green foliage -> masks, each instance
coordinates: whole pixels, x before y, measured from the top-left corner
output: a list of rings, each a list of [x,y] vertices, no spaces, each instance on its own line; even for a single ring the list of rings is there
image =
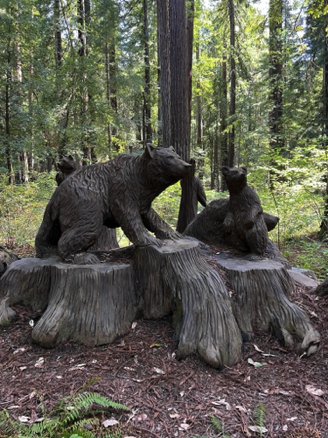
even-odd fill
[[[97,379],[93,379],[82,388],[74,394],[63,398],[59,401],[51,412],[47,413],[41,398],[41,406],[43,413],[43,417],[40,422],[28,425],[12,419],[6,410],[0,411],[0,429],[1,437],[9,437],[26,438],[30,437],[57,438],[94,438],[98,435],[89,430],[99,430],[100,424],[97,415],[103,411],[103,408],[109,408],[112,410],[131,410],[127,406],[114,402],[106,397],[94,392],[86,392],[83,390]],[[107,437],[120,438],[121,434],[113,434],[106,434]],[[99,405],[101,409],[93,407],[93,405]]]
[[[258,428],[259,433],[262,438],[263,435],[263,430],[265,423],[266,416],[267,410],[266,406],[261,402],[257,404],[254,410],[254,416],[255,424]]]
[[[211,415],[211,420],[213,427],[216,432],[219,432],[221,437],[224,438],[231,438],[231,435],[226,434],[224,430],[224,425],[222,425],[218,418],[213,415]]]
[[[168,224],[175,229],[177,223],[179,211],[181,190],[180,183],[176,183],[176,184],[168,188],[157,197],[154,201],[152,205],[155,210]]]
[[[12,185],[7,185],[7,179],[4,175],[0,176],[0,238],[0,242],[11,249],[18,245],[28,244],[33,245],[37,230],[40,225],[45,208],[56,186],[53,173],[49,174],[45,173],[43,174],[35,175],[35,181],[26,184]]]

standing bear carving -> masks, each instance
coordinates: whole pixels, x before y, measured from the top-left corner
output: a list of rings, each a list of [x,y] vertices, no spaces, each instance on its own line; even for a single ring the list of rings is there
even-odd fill
[[[255,191],[247,185],[247,171],[246,167],[232,168],[223,165],[222,172],[226,181],[230,196],[228,203],[227,213],[223,223],[225,232],[229,234],[231,243],[233,246],[243,251],[251,250],[254,253],[263,256],[267,247],[268,241],[268,228],[266,224],[260,200]]]
[[[123,154],[110,161],[82,167],[59,185],[47,205],[41,225],[36,237],[35,244],[37,257],[42,257],[57,253],[66,261],[82,264],[87,263],[98,263],[97,256],[85,253],[99,238],[103,225],[112,228],[121,227],[124,232],[131,242],[137,246],[162,245],[161,239],[170,239],[179,238],[180,234],[173,230],[151,207],[152,201],[169,186],[177,182],[187,174],[192,166],[181,159],[176,153],[172,147],[162,148],[148,144],[143,154],[139,156]],[[151,235],[149,231],[153,232],[155,236]]]

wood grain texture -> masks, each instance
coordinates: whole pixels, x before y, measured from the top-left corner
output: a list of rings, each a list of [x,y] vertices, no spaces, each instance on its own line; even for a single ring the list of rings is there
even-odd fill
[[[235,292],[232,302],[235,316],[242,331],[252,338],[255,327],[265,330],[272,329],[279,340],[285,345],[290,348],[294,347],[295,341],[299,342],[298,349],[300,353],[313,354],[316,350],[320,341],[320,335],[313,327],[306,313],[297,305],[291,302],[291,296],[294,286],[293,278],[283,264],[269,260],[248,261],[248,260],[232,258],[223,253],[216,257],[217,263],[227,272],[230,283]]]

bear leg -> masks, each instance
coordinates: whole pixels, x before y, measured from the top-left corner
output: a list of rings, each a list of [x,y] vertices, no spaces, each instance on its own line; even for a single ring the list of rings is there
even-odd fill
[[[58,244],[58,254],[66,261],[75,262],[79,264],[94,264],[100,261],[92,254],[87,254],[86,250],[97,241],[102,229],[102,220],[93,218],[89,221],[82,219],[78,223],[74,221],[74,226],[65,230],[60,237]]]

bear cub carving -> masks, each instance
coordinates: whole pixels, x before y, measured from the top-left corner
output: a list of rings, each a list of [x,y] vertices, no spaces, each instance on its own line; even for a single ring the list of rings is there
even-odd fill
[[[100,236],[103,225],[112,228],[121,227],[131,242],[137,246],[162,245],[161,239],[172,239],[182,237],[176,232],[151,208],[152,201],[169,186],[176,183],[186,175],[192,166],[181,159],[172,147],[166,148],[156,147],[147,143],[144,153],[138,156],[122,154],[110,161],[82,167],[61,183],[52,196],[46,208],[41,226],[37,234],[35,244],[37,257],[48,256],[52,254],[59,254],[64,260],[79,264],[88,263],[98,263],[97,256],[85,253],[97,240]],[[154,233],[156,237],[150,234],[148,230]]]
[[[55,178],[58,186],[70,175],[74,172],[80,167],[77,161],[74,159],[72,155],[68,155],[70,156],[60,156],[59,163],[58,161],[57,165],[59,169],[59,172],[57,173]]]
[[[246,167],[232,168],[223,165],[222,172],[226,181],[230,196],[228,203],[228,211],[223,223],[225,232],[229,234],[233,246],[243,251],[249,250],[258,255],[263,256],[267,247],[268,241],[268,228],[266,224],[260,200],[258,196],[252,188],[247,185],[247,171]]]

